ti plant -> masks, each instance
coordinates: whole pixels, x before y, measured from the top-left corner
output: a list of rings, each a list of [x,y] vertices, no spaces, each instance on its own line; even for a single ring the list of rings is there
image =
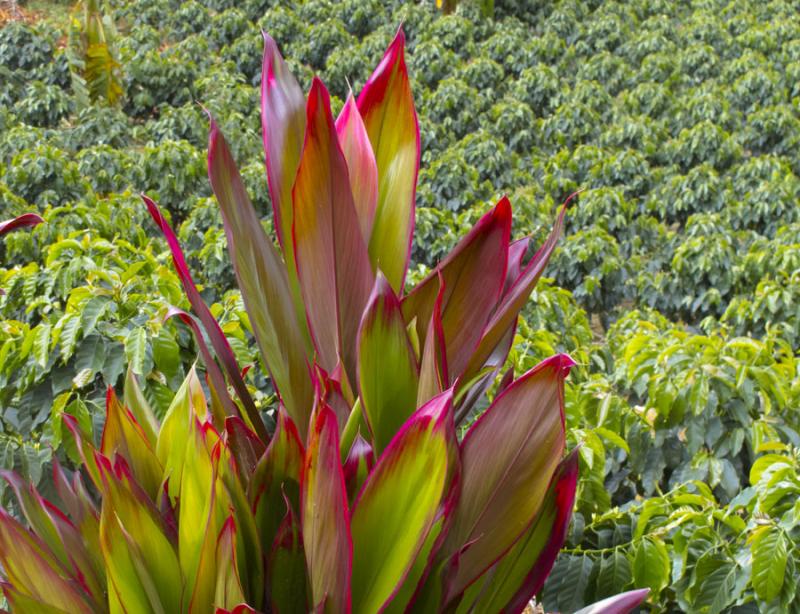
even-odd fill
[[[316,78],[306,100],[270,37],[265,35],[262,89],[263,141],[278,247],[263,229],[218,126],[212,120],[208,156],[209,178],[222,211],[229,250],[254,335],[280,401],[270,433],[254,403],[227,340],[195,286],[175,235],[153,200],[143,199],[166,238],[193,312],[171,311],[195,332],[205,376],[192,369],[159,425],[130,372],[121,399],[109,388],[103,437],[97,446],[77,419],[63,416],[83,466],[72,474],[56,463],[53,480],[63,508],[56,507],[13,473],[5,473],[30,528],[7,512],[0,512],[0,555],[6,600],[15,612],[335,612],[520,612],[541,588],[564,539],[574,503],[578,464],[574,453],[565,456],[563,382],[574,362],[566,355],[555,355],[519,377],[502,370],[520,311],[554,249],[563,221],[563,209],[545,245],[528,258],[529,239],[511,242],[511,206],[503,197],[424,280],[408,291],[405,284],[412,236],[420,141],[400,31],[357,99],[350,97],[334,120],[326,87]],[[626,612],[640,603],[648,591],[633,591],[593,607],[595,612]],[[494,399],[459,439],[459,426],[492,390]]]
[[[11,219],[0,221],[0,237],[19,228],[33,227],[45,221],[37,214],[33,213],[25,213]],[[4,294],[4,290],[0,288],[0,295]]]
[[[27,213],[18,216],[15,218],[3,221],[0,222],[0,237],[16,229],[35,226],[43,222],[43,219],[37,214],[31,213]]]

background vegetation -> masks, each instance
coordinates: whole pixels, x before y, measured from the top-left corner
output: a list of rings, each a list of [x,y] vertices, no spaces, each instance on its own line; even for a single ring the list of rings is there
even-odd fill
[[[146,397],[163,413],[196,354],[189,331],[163,319],[169,304],[187,307],[164,246],[137,195],[141,190],[160,201],[177,226],[198,282],[244,365],[258,360],[227,255],[219,213],[205,174],[206,121],[199,101],[219,118],[266,224],[269,208],[260,138],[259,91],[263,28],[275,38],[304,88],[315,73],[326,79],[338,109],[351,86],[358,91],[401,21],[408,37],[408,58],[420,120],[422,155],[413,274],[420,277],[501,193],[510,194],[519,235],[545,236],[560,201],[577,188],[586,188],[569,213],[567,234],[520,324],[512,356],[518,374],[555,351],[567,351],[580,363],[568,380],[567,409],[573,443],[582,443],[580,490],[569,541],[542,595],[546,609],[566,612],[631,586],[651,586],[653,610],[800,612],[797,578],[800,564],[800,238],[800,23],[797,3],[787,0],[603,1],[496,0],[494,18],[483,17],[478,3],[462,2],[452,15],[437,14],[433,1],[419,4],[373,0],[274,2],[267,0],[135,0],[111,3],[121,95],[118,104],[88,103],[76,90],[68,31],[76,25],[57,19],[7,22],[0,33],[0,218],[36,210],[48,223],[8,237],[0,251],[0,399],[0,462],[38,481],[54,453],[65,459],[76,452],[61,447],[61,413],[76,413],[97,432],[106,385],[119,386],[127,364],[144,379]],[[272,388],[253,368],[247,377],[264,411],[273,406]]]

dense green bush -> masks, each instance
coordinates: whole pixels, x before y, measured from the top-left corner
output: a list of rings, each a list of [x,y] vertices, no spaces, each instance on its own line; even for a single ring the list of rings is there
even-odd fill
[[[220,220],[205,181],[206,121],[202,106],[211,110],[231,135],[246,186],[269,227],[270,200],[265,183],[259,110],[261,28],[276,37],[304,89],[316,72],[327,80],[339,110],[351,86],[359,90],[399,22],[407,33],[409,70],[420,119],[422,157],[410,277],[416,280],[445,255],[498,195],[508,190],[515,208],[515,235],[542,239],[558,202],[584,188],[567,214],[567,236],[518,327],[511,358],[517,374],[551,352],[567,351],[579,362],[565,394],[571,441],[583,443],[576,518],[566,551],[543,595],[546,609],[569,611],[634,583],[651,585],[654,611],[797,611],[798,529],[798,396],[800,336],[800,160],[800,36],[795,3],[716,0],[611,2],[496,0],[494,19],[482,18],[477,2],[463,1],[453,15],[441,16],[432,2],[213,0],[113,0],[124,74],[122,107],[77,108],[56,27],[10,22],[0,29],[0,82],[13,85],[0,90],[0,209],[9,216],[36,209],[48,224],[7,238],[0,248],[0,351],[4,392],[0,402],[0,463],[39,479],[53,451],[64,460],[58,416],[68,408],[91,426],[105,385],[119,384],[125,363],[132,362],[155,409],[166,406],[169,389],[193,361],[196,347],[184,328],[161,321],[168,303],[182,303],[161,242],[145,232],[139,190],[159,198],[175,222],[202,291],[222,320],[243,365],[258,360],[245,351],[251,330],[233,281]],[[253,369],[246,379],[266,413],[275,407],[270,384]]]

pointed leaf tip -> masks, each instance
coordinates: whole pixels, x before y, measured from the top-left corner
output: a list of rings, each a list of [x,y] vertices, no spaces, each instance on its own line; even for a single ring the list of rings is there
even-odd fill
[[[510,201],[506,195],[503,195],[499,201],[496,204],[493,210],[493,215],[495,219],[507,222],[510,228],[512,217],[512,207]]]
[[[541,366],[547,365],[554,369],[562,378],[566,378],[569,374],[572,367],[576,366],[577,362],[565,353],[561,353],[544,360],[540,365]]]
[[[649,589],[638,589],[616,595],[590,605],[577,611],[575,614],[627,614],[632,611],[644,602],[650,592]]]
[[[518,315],[543,272],[556,246],[562,232],[568,203],[579,193],[575,192],[561,207],[551,233],[543,244],[513,281],[508,280],[501,299],[485,328],[479,342],[468,363],[459,384],[459,388],[469,382],[480,371],[503,340],[514,328]],[[525,253],[517,253],[516,256],[522,257]],[[511,262],[515,268],[517,263]]]
[[[511,228],[511,207],[507,198],[502,198],[491,210],[486,212],[441,263],[403,299],[403,312],[407,322],[416,317],[419,336],[423,343],[427,343],[426,327],[430,321],[443,279],[446,290],[442,293],[441,316],[449,375],[454,382],[464,372],[498,301],[505,284]]]
[[[462,491],[453,519],[453,525],[445,543],[443,553],[450,558],[445,602],[454,599],[488,568],[511,548],[541,508],[545,493],[560,461],[565,443],[565,431],[563,409],[563,377],[572,360],[562,353],[540,363],[508,386],[472,426],[461,443],[462,469]]]
[[[292,193],[294,216],[292,229],[298,279],[305,306],[311,337],[319,354],[320,367],[331,373],[341,359],[349,382],[356,381],[356,349],[354,345],[360,321],[374,282],[374,277],[365,241],[361,231],[348,177],[347,163],[338,142],[330,106],[330,97],[323,83],[315,77],[308,96],[305,141]]]
[[[278,237],[291,272],[294,260],[291,242],[292,207],[291,192],[301,153],[305,128],[305,99],[298,83],[289,70],[274,40],[263,30],[264,52],[262,66],[261,103],[262,134],[268,183]]]
[[[376,159],[378,174],[378,199],[374,223],[369,243],[369,253],[372,264],[383,269],[396,293],[402,294],[410,254],[414,223],[415,194],[420,155],[420,143],[419,128],[404,56],[405,35],[400,29],[380,62],[370,77],[358,97],[357,104]]]
[[[364,123],[353,96],[351,92],[336,121],[336,130],[340,146],[346,159],[351,189],[364,241],[369,242],[374,221],[378,199],[378,171],[374,153]]]
[[[26,213],[12,219],[0,222],[0,236],[1,236],[18,228],[28,227],[32,227],[44,222],[43,218],[37,214],[33,213]]]

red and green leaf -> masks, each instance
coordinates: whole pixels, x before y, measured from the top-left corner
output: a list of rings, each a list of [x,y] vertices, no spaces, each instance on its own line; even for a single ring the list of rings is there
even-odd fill
[[[380,268],[397,294],[403,293],[410,254],[415,212],[415,194],[420,155],[419,128],[404,56],[405,37],[401,29],[388,48],[381,62],[367,81],[358,98],[357,105],[372,146],[378,170],[378,201],[369,246],[370,261],[376,270]]]
[[[305,432],[312,398],[303,333],[292,298],[286,269],[272,242],[264,230],[248,196],[230,151],[216,124],[212,119],[209,140],[208,168],[211,184],[221,208],[228,246],[239,286],[261,354],[283,403],[301,430]],[[248,417],[260,437],[266,442],[269,438],[255,408],[251,414],[248,409]]]
[[[354,505],[351,520],[353,543],[353,610],[377,612],[385,607],[400,587],[415,561],[433,525],[448,487],[450,446],[456,446],[452,410],[452,389],[432,399],[409,418],[391,441],[364,485]]]
[[[417,407],[424,403],[449,387],[449,378],[444,331],[442,324],[442,305],[445,287],[443,278],[440,274],[439,281],[439,289],[433,307],[427,329],[421,361],[419,381],[417,396]]]
[[[299,520],[287,501],[287,512],[277,531],[270,554],[268,564],[268,581],[270,589],[270,600],[273,611],[283,614],[304,614],[309,611],[307,590],[305,558]]]
[[[228,394],[226,382],[223,374],[213,357],[206,343],[201,329],[194,316],[175,307],[169,307],[165,319],[176,317],[186,324],[192,331],[204,365],[206,369],[206,378],[211,396],[210,410],[212,418],[221,428],[227,416],[235,416],[239,414],[238,408]]]
[[[359,433],[356,436],[345,460],[343,470],[348,494],[348,498],[351,502],[360,490],[375,465],[375,455],[372,447]]]
[[[91,607],[86,594],[77,582],[69,578],[69,574],[61,565],[44,543],[31,533],[4,510],[0,509],[0,561],[2,565],[4,577],[24,601],[34,600],[67,612],[91,612]]]
[[[553,565],[566,536],[574,504],[578,473],[578,456],[574,451],[559,466],[554,476],[541,508],[529,527],[508,553],[479,580],[470,587],[460,605],[459,611],[516,612],[522,611],[535,594],[539,593]],[[471,594],[477,595],[477,599],[470,599]]]
[[[229,516],[223,525],[217,540],[215,559],[217,563],[216,576],[216,586],[213,604],[219,607],[231,608],[246,601],[240,578],[240,574],[237,562],[237,529],[233,516]]]
[[[208,423],[202,425],[194,419],[185,450],[184,468],[181,481],[178,530],[179,542],[180,567],[186,580],[186,589],[183,596],[183,606],[191,612],[207,612],[214,601],[216,586],[217,571],[216,556],[217,538],[228,515],[230,501],[219,477],[219,468],[224,450],[218,435]]]
[[[256,466],[266,450],[264,442],[238,417],[228,417],[225,423],[225,429],[228,439],[228,445],[236,464],[238,476],[246,486]]]
[[[506,388],[467,433],[461,445],[462,468],[461,495],[454,512],[453,522],[442,551],[449,560],[445,578],[446,586],[445,603],[461,594],[467,587],[511,548],[539,511],[551,478],[560,460],[565,445],[565,430],[563,408],[563,381],[574,363],[567,355],[557,355],[541,363]]]
[[[218,465],[219,476],[223,483],[230,502],[230,511],[238,536],[235,541],[236,568],[239,574],[238,578],[246,601],[259,609],[263,607],[265,582],[264,558],[265,552],[260,539],[254,513],[247,496],[243,483],[245,479],[237,468],[238,460],[234,462],[232,446],[229,440],[227,448],[230,453],[227,462],[223,459]],[[255,434],[251,432],[248,437],[255,438]],[[252,475],[252,470],[248,470],[248,476]]]
[[[285,410],[280,406],[277,416],[277,426],[271,442],[257,464],[248,488],[248,497],[253,509],[264,552],[269,552],[273,538],[286,513],[285,499],[295,509],[299,509],[300,501],[300,483],[305,453],[297,428]]]
[[[644,602],[649,593],[649,589],[638,589],[616,595],[590,605],[579,610],[574,614],[626,614],[632,612]]]
[[[106,418],[101,441],[100,451],[109,458],[113,458],[115,454],[120,454],[125,457],[137,481],[145,490],[151,498],[155,500],[163,479],[163,469],[155,452],[153,444],[149,440],[145,431],[140,425],[131,411],[122,405],[114,392],[113,388],[109,387],[106,396]]]
[[[332,373],[341,359],[350,383],[356,380],[356,338],[360,321],[374,281],[366,245],[362,236],[350,186],[346,161],[339,145],[330,108],[329,94],[320,80],[314,79],[308,99],[305,143],[293,191],[294,215],[293,235],[298,274],[312,338],[318,353],[318,362],[327,372]]]
[[[323,608],[325,612],[348,614],[351,610],[351,583],[353,552],[347,496],[340,458],[338,428],[335,415],[329,407],[323,406],[314,417],[309,436],[301,483],[301,525],[313,608]]]
[[[53,474],[55,490],[74,524],[80,533],[87,552],[91,556],[95,573],[101,579],[104,574],[99,539],[99,513],[96,509],[83,483],[80,472],[76,471],[70,480],[54,456],[53,465]]]
[[[43,498],[32,484],[26,484],[20,476],[12,471],[2,471],[2,476],[12,487],[25,517],[34,533],[58,560],[72,579],[76,580],[85,593],[85,597],[91,599],[97,607],[104,601],[105,578],[102,566],[96,557],[97,553],[88,551],[79,530],[66,515],[48,501]]]
[[[403,301],[403,313],[407,322],[417,317],[417,328],[421,341],[425,344],[427,332],[424,328],[430,321],[441,285],[440,276],[444,284],[441,311],[442,328],[446,344],[447,363],[450,377],[454,379],[459,376],[467,365],[494,308],[497,303],[505,281],[511,223],[511,208],[508,199],[503,197],[491,211],[484,215],[435,270],[430,273]]]
[[[124,385],[123,398],[123,404],[133,415],[149,443],[155,448],[159,426],[156,418],[138,383],[137,379],[130,366],[127,371]]]
[[[136,482],[129,468],[122,457],[116,457],[113,467],[107,458],[100,456],[98,462],[101,472],[103,499],[100,527],[101,548],[105,560],[109,583],[109,592],[113,591],[129,612],[147,603],[145,611],[153,610],[174,611],[180,608],[181,596],[174,588],[182,585],[181,568],[175,546],[156,506]]]
[[[184,466],[186,458],[185,451],[190,442],[194,420],[205,420],[208,414],[207,404],[201,383],[193,367],[188,374],[169,407],[162,423],[156,447],[156,454],[164,469],[164,476],[168,479],[167,488],[170,498],[174,501],[180,493]]]
[[[373,150],[362,117],[351,93],[336,120],[336,130],[339,142],[347,164],[350,184],[357,215],[364,240],[368,245],[371,236],[378,200],[378,171]]]
[[[301,155],[305,130],[305,99],[301,89],[282,57],[274,40],[264,31],[264,54],[262,68],[261,97],[261,111],[262,133],[268,182],[278,239],[284,251],[288,268],[293,269],[291,232],[293,215],[292,191]]]
[[[419,382],[418,369],[413,348],[409,340],[399,301],[384,275],[379,271],[359,329],[358,344],[358,380],[362,403],[370,430],[376,455],[380,454],[416,408],[417,390]]]
[[[563,205],[552,230],[546,241],[534,255],[511,285],[507,283],[501,299],[484,329],[480,339],[456,385],[457,394],[477,375],[514,328],[519,314],[543,272],[556,246],[561,234],[567,207],[573,195]],[[516,254],[510,262],[515,263],[524,256],[524,252]]]
[[[11,611],[17,614],[74,614],[53,606],[24,594],[17,590],[10,583],[0,583],[4,596]],[[5,610],[1,611],[5,614]]]
[[[224,367],[230,381],[243,404],[248,416],[258,415],[253,401],[245,384],[231,347],[222,330],[198,291],[190,272],[176,235],[161,213],[156,203],[146,196],[141,195],[152,218],[159,227],[166,240],[172,255],[174,266],[183,286],[185,294],[206,331],[216,354]],[[217,392],[227,395],[227,390],[223,388]],[[263,435],[267,435],[262,423]]]

